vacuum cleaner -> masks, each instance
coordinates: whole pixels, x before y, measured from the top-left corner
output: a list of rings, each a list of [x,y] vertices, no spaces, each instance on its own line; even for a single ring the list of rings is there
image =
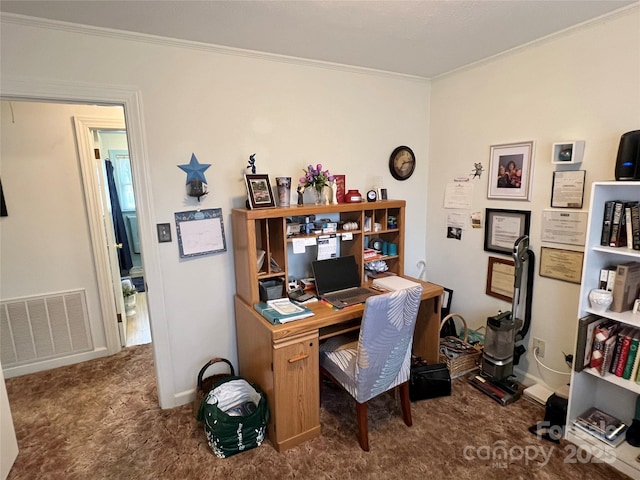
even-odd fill
[[[533,283],[534,273],[534,254],[529,248],[529,237],[525,235],[515,241],[512,256],[514,260],[514,288],[511,311],[498,313],[496,316],[488,317],[487,322],[480,372],[469,377],[469,382],[475,387],[502,405],[507,405],[519,399],[521,395],[520,390],[513,374],[513,366],[518,365],[521,355],[525,353],[526,349],[522,344],[518,345],[526,336],[530,328]],[[523,285],[525,269],[527,282]],[[524,320],[521,316],[524,302]]]

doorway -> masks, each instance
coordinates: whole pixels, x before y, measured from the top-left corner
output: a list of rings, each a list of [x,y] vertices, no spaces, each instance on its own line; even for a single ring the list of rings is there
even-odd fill
[[[120,279],[125,310],[118,308],[118,322],[121,344],[124,348],[151,342],[149,318],[146,297],[146,286],[142,261],[142,251],[139,237],[138,220],[132,171],[126,129],[116,129],[90,128],[90,135],[97,141],[94,153],[98,169],[98,181],[104,187],[105,207],[102,215],[109,214],[115,237],[117,265],[110,269],[115,280]],[[105,222],[108,232],[112,228]]]
[[[153,210],[153,195],[151,189],[149,160],[146,151],[142,104],[139,90],[133,87],[119,86],[115,88],[103,85],[78,84],[72,81],[54,82],[8,75],[3,75],[2,92],[2,99],[7,100],[13,99],[97,105],[117,105],[124,108],[133,169],[136,174],[134,180],[138,194],[137,205],[141,241],[148,259],[144,266],[145,279],[147,286],[147,299],[153,335],[154,366],[157,384],[158,401],[161,408],[172,408],[177,404],[171,387],[174,381],[169,332],[164,298],[163,275],[157,246],[154,240],[154,227],[152,222],[155,217]],[[120,349],[119,343],[106,345],[106,350],[97,355],[87,356],[86,360],[114,353]],[[117,329],[112,337],[117,339]],[[2,293],[6,293],[4,282]],[[4,177],[4,168],[0,175]]]
[[[80,343],[77,329],[61,328],[66,337],[61,340],[54,329],[51,342],[43,349],[41,341],[22,341],[12,361],[2,362],[6,377],[32,373],[116,353],[123,345],[119,335],[117,318],[118,300],[122,303],[121,275],[118,267],[114,278],[110,274],[105,252],[114,244],[106,233],[102,215],[96,215],[94,207],[106,204],[100,193],[93,185],[98,184],[96,162],[92,156],[86,168],[77,160],[83,148],[93,144],[93,136],[86,142],[77,140],[76,117],[93,119],[85,125],[110,131],[118,130],[126,136],[124,107],[49,101],[2,100],[2,124],[3,130],[1,175],[8,208],[8,217],[2,217],[2,300],[25,299],[25,304],[38,296],[39,302],[49,302],[51,297],[60,304],[58,297],[79,294],[81,308],[69,310],[80,313],[72,319],[84,327]],[[38,328],[25,329],[37,336]],[[48,328],[58,325],[52,319]],[[140,246],[140,268],[142,264],[142,251]],[[30,350],[20,349],[26,345]]]

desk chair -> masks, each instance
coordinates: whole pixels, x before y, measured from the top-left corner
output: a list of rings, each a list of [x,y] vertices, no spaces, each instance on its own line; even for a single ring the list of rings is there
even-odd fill
[[[358,338],[342,335],[330,338],[320,346],[320,369],[321,377],[327,377],[350,394],[356,401],[359,444],[364,451],[369,451],[368,434],[367,401],[391,389],[399,389],[403,419],[407,427],[412,425],[409,394],[410,361],[414,329],[421,298],[422,285],[411,288],[369,297],[366,301]]]

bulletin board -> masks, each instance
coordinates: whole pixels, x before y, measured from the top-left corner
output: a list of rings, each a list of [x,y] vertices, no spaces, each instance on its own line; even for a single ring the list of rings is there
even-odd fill
[[[204,255],[227,251],[222,214],[222,209],[217,209],[211,209],[181,212],[176,212],[175,216],[177,235],[180,253],[181,258]]]

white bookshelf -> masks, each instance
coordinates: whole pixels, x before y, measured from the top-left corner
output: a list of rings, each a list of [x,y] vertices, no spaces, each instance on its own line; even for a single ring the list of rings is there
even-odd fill
[[[630,426],[634,417],[636,400],[640,394],[640,386],[632,380],[626,380],[608,373],[603,376],[588,367],[580,372],[572,371],[567,418],[566,438],[598,458],[605,459],[617,469],[634,478],[640,478],[640,463],[635,459],[640,453],[640,448],[633,447],[626,442],[616,448],[612,448],[587,434],[572,427],[573,420],[589,408],[595,406],[619,418]],[[614,248],[600,245],[605,200],[640,201],[640,182],[633,182],[593,182],[590,203],[578,313],[579,318],[591,313],[612,319],[624,324],[640,327],[640,316],[629,311],[618,313],[608,311],[604,313],[594,311],[590,309],[588,298],[589,291],[598,287],[600,268],[630,261],[640,261],[640,252],[626,247]]]

